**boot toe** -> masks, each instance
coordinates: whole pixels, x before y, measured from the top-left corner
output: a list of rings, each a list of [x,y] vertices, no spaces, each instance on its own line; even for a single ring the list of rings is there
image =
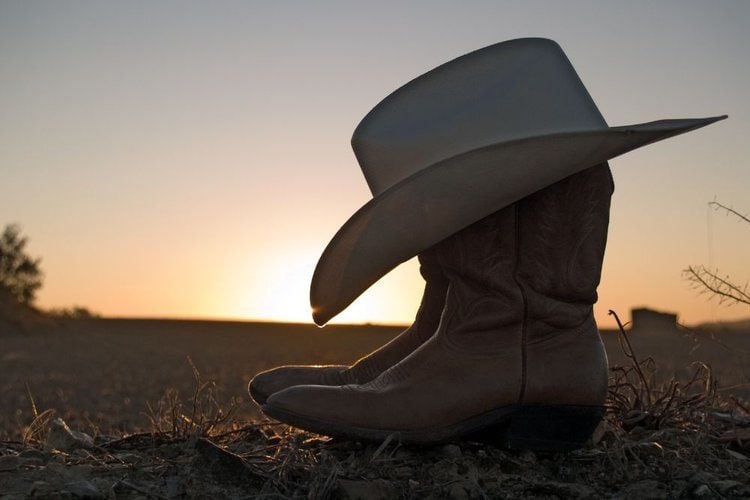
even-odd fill
[[[349,386],[298,385],[273,393],[262,407],[262,411],[268,416],[295,427],[317,433],[332,436],[346,436],[350,433],[341,430],[342,418],[346,414],[345,406],[352,406],[346,395],[349,391]]]
[[[319,385],[295,385],[273,393],[267,399],[262,408],[264,412],[280,412],[305,416],[311,418],[325,418],[331,409],[331,397],[341,387],[330,387]]]
[[[279,367],[259,373],[249,382],[248,389],[251,396],[259,405],[263,405],[272,394],[297,385],[316,384],[326,385],[336,383],[348,366],[337,365],[329,366],[285,366]]]

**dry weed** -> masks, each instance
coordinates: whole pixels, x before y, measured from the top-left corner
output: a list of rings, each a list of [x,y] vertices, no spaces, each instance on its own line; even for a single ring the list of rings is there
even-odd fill
[[[155,407],[146,401],[147,411],[146,415],[151,424],[152,433],[167,436],[172,439],[180,439],[195,436],[208,437],[232,424],[232,418],[239,405],[238,401],[232,398],[226,410],[217,398],[217,387],[214,381],[204,381],[192,360],[188,355],[187,360],[192,370],[195,384],[194,391],[188,403],[184,402],[176,389],[172,388],[166,389],[164,395],[158,402]]]
[[[692,378],[687,381],[679,381],[673,377],[664,383],[659,383],[657,377],[657,363],[651,358],[639,359],[618,316],[614,311],[610,311],[618,324],[620,344],[623,351],[630,364],[626,366],[615,366],[610,369],[612,376],[609,391],[609,410],[613,424],[627,432],[636,427],[652,430],[670,427],[677,428],[701,427],[706,414],[718,405],[717,385],[710,366],[704,363],[695,363]]]
[[[48,428],[50,423],[56,415],[56,410],[50,408],[43,411],[39,412],[34,398],[28,383],[26,385],[26,391],[31,410],[32,420],[27,426],[19,425],[21,431],[22,443],[27,446],[36,445],[40,445],[45,442]]]

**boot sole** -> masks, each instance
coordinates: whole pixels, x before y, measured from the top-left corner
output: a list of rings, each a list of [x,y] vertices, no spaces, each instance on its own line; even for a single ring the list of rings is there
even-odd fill
[[[436,444],[461,439],[473,440],[518,450],[549,451],[569,451],[585,446],[606,411],[603,406],[553,405],[515,405],[505,406],[451,425],[437,428],[410,430],[389,430],[357,427],[338,422],[329,422],[266,405],[261,406],[265,414],[290,425],[323,435],[366,441],[382,441],[389,437],[406,444]]]

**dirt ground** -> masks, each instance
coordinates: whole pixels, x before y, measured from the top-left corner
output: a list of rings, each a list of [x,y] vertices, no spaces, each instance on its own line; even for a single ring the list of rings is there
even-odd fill
[[[203,378],[215,382],[219,399],[225,403],[234,397],[241,401],[239,412],[245,418],[260,417],[257,407],[250,401],[246,391],[247,384],[255,373],[282,364],[315,364],[348,363],[385,342],[399,332],[400,328],[344,327],[331,326],[325,329],[304,325],[198,321],[94,319],[68,322],[60,328],[0,337],[0,394],[4,408],[0,415],[0,436],[17,431],[19,415],[27,415],[30,408],[29,392],[39,409],[53,408],[70,424],[92,433],[131,432],[149,428],[146,403],[156,404],[169,387],[187,397],[193,393],[195,382],[188,356]]]
[[[745,414],[750,393],[750,336],[734,333],[674,332],[633,335],[631,339],[640,359],[653,356],[658,366],[657,378],[667,380],[674,374],[688,381],[700,361],[710,363],[719,382],[714,406],[695,406],[686,393],[683,407],[697,410],[685,413],[671,400],[655,398],[654,408],[637,407],[630,396],[610,402],[620,408],[600,427],[591,446],[571,453],[548,455],[503,450],[488,444],[465,442],[426,448],[408,448],[394,441],[378,445],[337,441],[301,432],[264,420],[246,394],[247,383],[256,372],[281,364],[349,363],[387,341],[402,329],[366,326],[317,328],[313,326],[227,322],[91,319],[63,323],[35,331],[0,335],[0,498],[191,498],[196,497],[275,498],[750,498],[750,435]],[[177,407],[189,415],[196,388],[195,368],[208,391],[200,393],[201,414],[217,418],[216,410],[237,406],[231,418],[213,430],[168,411]],[[627,365],[628,361],[614,332],[603,332],[611,365]],[[59,436],[63,444],[52,448],[49,436]],[[634,372],[612,371],[613,381]],[[692,425],[700,412],[705,426]]]

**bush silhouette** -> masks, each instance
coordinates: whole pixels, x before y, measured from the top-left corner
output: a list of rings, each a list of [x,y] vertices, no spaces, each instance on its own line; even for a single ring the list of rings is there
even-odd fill
[[[27,238],[21,235],[20,227],[16,224],[9,224],[4,229],[0,238],[0,287],[6,290],[22,304],[30,305],[34,302],[37,291],[41,288],[43,275],[40,269],[41,258],[31,258],[26,252]]]

